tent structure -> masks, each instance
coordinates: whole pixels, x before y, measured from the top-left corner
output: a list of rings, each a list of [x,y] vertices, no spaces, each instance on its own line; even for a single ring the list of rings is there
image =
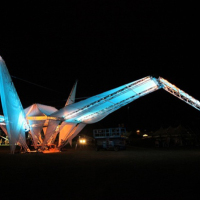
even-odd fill
[[[0,90],[2,106],[4,115],[4,119],[5,125],[3,129],[5,129],[8,134],[11,146],[11,152],[14,153],[15,149],[15,144],[19,143],[23,146],[25,150],[28,150],[25,139],[25,133],[28,128],[28,125],[25,117],[25,113],[24,111],[20,100],[14,86],[8,71],[7,68],[2,60],[1,56],[0,59]]]
[[[188,136],[192,134],[194,134],[194,133],[190,131],[186,128],[180,124],[181,125],[179,125],[175,127],[170,126],[167,128],[160,127],[159,129],[152,133],[152,137],[169,137],[184,136]]]
[[[111,113],[132,102],[137,99],[161,88],[172,94],[182,100],[199,110],[200,110],[200,102],[167,81],[161,77],[157,78],[150,76],[145,77],[140,79],[91,97],[87,99],[77,102],[75,102],[75,93],[76,95],[77,81],[74,85],[66,103],[60,110],[50,106],[39,104],[34,104],[25,109],[24,110],[15,88],[5,63],[0,56],[0,90],[1,100],[4,116],[0,116],[0,125],[9,137],[11,146],[12,153],[14,153],[16,144],[20,144],[24,149],[26,151],[30,151],[25,140],[25,134],[28,130],[32,137],[35,149],[43,151],[49,146],[54,143],[56,137],[59,133],[59,140],[57,148],[60,149],[67,144],[72,142],[73,138],[88,124],[94,123],[101,120]],[[42,129],[44,133],[44,138],[41,137],[41,133]]]
[[[57,109],[53,107],[40,104],[33,104],[24,110],[25,112],[26,117],[28,120],[30,126],[30,130],[35,148],[37,148],[37,145],[42,143],[41,132],[43,128],[44,134],[46,133],[46,128],[44,127],[47,127],[49,122],[48,116],[56,111],[57,111]]]
[[[163,143],[163,145],[169,146],[169,142],[171,146],[178,146],[189,145],[193,144],[198,143],[198,137],[193,130],[192,130],[186,126],[179,124],[178,126],[174,127],[170,126],[167,128],[165,128],[161,127],[150,135],[151,137],[151,138],[155,139],[156,143],[158,141],[162,141]]]

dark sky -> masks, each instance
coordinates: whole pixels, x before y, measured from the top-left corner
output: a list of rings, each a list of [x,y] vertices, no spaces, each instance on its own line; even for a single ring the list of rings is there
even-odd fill
[[[185,4],[174,1],[102,1],[68,1],[64,3],[54,1],[39,3],[18,3],[5,6],[1,5],[0,40],[0,54],[5,61],[12,76],[18,77],[13,79],[24,108],[34,103],[41,103],[61,108],[64,104],[76,79],[78,79],[77,97],[89,97],[149,75],[157,77],[161,76],[196,98],[200,100],[199,87],[199,33],[198,29],[199,23],[199,16],[197,12],[197,6],[189,2]],[[102,121],[107,126],[120,123],[127,123],[128,118],[133,128],[151,128],[188,121],[199,121],[199,112],[195,109],[162,90],[160,90],[144,97],[115,112]],[[48,88],[42,88],[19,80],[19,78]]]

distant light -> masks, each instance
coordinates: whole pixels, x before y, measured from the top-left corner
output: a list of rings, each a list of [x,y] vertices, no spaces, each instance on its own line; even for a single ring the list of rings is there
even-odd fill
[[[86,139],[81,139],[80,138],[79,143],[84,144],[86,144]]]
[[[137,135],[140,135],[140,130],[138,130],[136,131]]]
[[[146,134],[144,134],[143,137],[148,137],[148,135]]]

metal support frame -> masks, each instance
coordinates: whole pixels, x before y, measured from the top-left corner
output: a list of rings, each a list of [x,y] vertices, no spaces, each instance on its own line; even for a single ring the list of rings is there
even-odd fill
[[[200,102],[193,97],[188,94],[182,90],[181,90],[177,87],[161,77],[158,78],[158,79],[161,84],[162,84],[162,88],[166,91],[180,99],[191,106],[197,109],[198,110],[200,110]]]

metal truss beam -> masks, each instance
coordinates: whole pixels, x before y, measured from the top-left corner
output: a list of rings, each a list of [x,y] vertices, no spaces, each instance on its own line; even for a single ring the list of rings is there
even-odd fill
[[[158,78],[158,79],[161,84],[162,84],[162,88],[166,91],[180,99],[198,110],[200,110],[200,102],[193,97],[188,94],[182,90],[181,90],[177,87],[161,77]]]

